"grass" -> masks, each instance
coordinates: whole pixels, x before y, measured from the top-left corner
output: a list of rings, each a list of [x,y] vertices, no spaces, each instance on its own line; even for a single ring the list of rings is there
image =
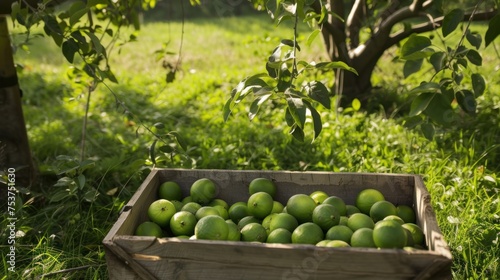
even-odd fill
[[[453,279],[498,279],[500,252],[499,240],[500,224],[499,176],[500,166],[500,95],[496,94],[500,88],[497,80],[499,60],[491,48],[487,50],[488,68],[484,73],[489,83],[488,92],[479,100],[477,117],[464,116],[462,123],[441,133],[432,141],[428,141],[417,131],[405,129],[400,118],[387,116],[386,110],[400,106],[384,96],[383,108],[367,112],[349,110],[339,113],[323,111],[324,129],[319,139],[300,143],[292,139],[283,120],[283,106],[268,103],[251,123],[246,116],[246,106],[240,106],[226,124],[222,118],[222,107],[232,88],[246,76],[263,71],[265,58],[282,37],[292,37],[291,29],[271,27],[265,17],[251,16],[237,18],[199,19],[186,22],[181,71],[172,84],[165,84],[165,71],[152,54],[167,41],[169,50],[178,51],[181,23],[150,22],[143,26],[138,42],[127,44],[121,48],[121,55],[114,54],[112,65],[120,83],[108,85],[131,114],[125,113],[107,88],[101,86],[92,93],[86,143],[85,165],[79,161],[86,90],[66,78],[67,64],[49,39],[39,38],[29,54],[19,51],[15,60],[24,66],[20,76],[27,127],[34,158],[41,172],[39,182],[29,190],[20,190],[17,228],[26,235],[18,238],[16,274],[1,271],[10,278],[28,279],[46,276],[51,279],[106,279],[107,275],[102,240],[117,218],[119,211],[139,186],[152,166],[148,150],[154,139],[140,123],[161,135],[176,130],[187,143],[187,151],[162,154],[158,151],[157,163],[162,167],[237,169],[311,170],[421,174],[431,194],[438,221],[453,254]],[[386,66],[391,57],[387,57],[375,74],[374,80],[388,96],[400,94],[406,89],[417,84],[421,76],[402,80],[401,64]],[[327,60],[319,39],[314,46],[302,54],[305,59]],[[166,125],[163,130],[153,127],[158,121]],[[167,144],[176,148],[176,143],[165,137]],[[4,245],[7,232],[1,231],[0,236]],[[328,81],[331,77],[324,75],[320,79]],[[169,60],[175,62],[176,56],[170,56]],[[2,230],[6,228],[3,218]]]

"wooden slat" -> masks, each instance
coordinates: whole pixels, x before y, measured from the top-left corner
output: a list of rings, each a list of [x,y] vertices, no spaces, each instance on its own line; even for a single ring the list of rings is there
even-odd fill
[[[401,250],[382,250],[363,248],[350,248],[344,249],[322,248],[305,245],[259,244],[228,242],[192,241],[176,239],[162,239],[148,247],[142,245],[138,247],[133,245],[125,239],[116,239],[117,243],[130,253],[136,261],[140,263],[155,275],[164,275],[166,279],[176,279],[174,271],[179,271],[179,267],[191,267],[201,270],[213,270],[217,268],[225,271],[237,268],[245,270],[247,277],[243,278],[232,276],[223,279],[253,279],[258,276],[250,271],[268,271],[273,277],[265,279],[274,279],[279,275],[292,271],[296,268],[303,270],[309,270],[314,269],[315,275],[330,276],[337,271],[343,271],[342,275],[362,276],[373,275],[380,277],[398,279],[411,279],[423,271],[432,272],[436,276],[437,261],[444,263],[447,259],[436,254],[420,250],[412,253]],[[212,274],[208,274],[201,279],[211,279]],[[432,277],[422,279],[437,279]],[[183,274],[194,273],[187,271]]]
[[[424,184],[422,179],[417,176],[415,184],[415,192],[417,197],[416,210],[417,217],[419,226],[421,227],[424,232],[426,239],[426,243],[430,250],[434,251],[442,255],[451,260],[452,256],[448,246],[438,225],[435,213],[432,207],[431,201],[431,197]]]

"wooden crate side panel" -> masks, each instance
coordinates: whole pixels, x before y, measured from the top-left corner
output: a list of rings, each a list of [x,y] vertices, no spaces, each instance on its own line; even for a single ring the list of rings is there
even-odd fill
[[[113,266],[112,270],[108,270],[111,279],[120,279],[121,275],[127,273],[127,269],[123,268],[126,267],[134,272],[129,275],[132,279],[153,279],[155,278],[148,269],[140,264],[133,258],[131,254],[115,243],[110,244],[105,242],[105,247],[109,251],[106,251],[108,259],[108,255],[112,255],[107,261],[108,268],[111,264]],[[149,239],[149,244],[155,243],[155,238],[148,238],[150,237],[144,239]],[[115,273],[117,274],[115,277]]]
[[[157,194],[158,187],[160,183],[157,175],[157,171],[153,171],[145,180],[136,194],[140,195],[134,195],[130,201],[125,205],[124,212],[129,212],[127,219],[117,233],[117,235],[128,234],[133,233],[138,225],[142,222],[148,220],[147,211],[150,204],[157,199],[158,199]]]
[[[426,243],[429,249],[438,253],[450,259],[451,264],[452,255],[439,227],[437,221],[436,216],[431,203],[431,197],[424,184],[422,179],[418,176],[415,183],[415,192],[417,199],[416,211],[418,223],[424,232],[426,240]]]
[[[344,279],[367,279],[377,279],[384,280],[388,279],[401,280],[405,280],[414,279],[413,275],[389,274],[384,273],[379,275],[360,271],[326,270],[315,270],[312,263],[302,267],[291,268],[284,270],[271,267],[254,267],[244,264],[226,264],[198,261],[178,259],[171,259],[159,266],[153,267],[147,262],[141,263],[145,266],[157,271],[156,276],[162,279],[187,279],[206,280],[220,279],[231,280],[252,280],[259,279],[288,280],[311,279],[319,280]],[[434,280],[440,278],[428,278]]]
[[[157,188],[158,180],[157,171],[153,170],[141,185],[128,203],[124,207],[117,221],[110,230],[103,241],[105,249],[108,271],[110,279],[120,279],[126,277],[123,279],[141,279],[149,277],[150,273],[134,261],[128,253],[114,243],[114,237],[124,235],[133,235],[135,230],[139,223],[147,219],[147,212],[145,209],[154,199],[156,195],[154,193]],[[128,275],[129,278],[122,275]]]
[[[413,280],[449,280],[452,278],[446,273],[419,276],[388,272],[379,273],[367,272],[362,269],[347,271],[338,266],[334,266],[330,269],[326,270],[323,269],[317,270],[313,261],[305,261],[302,266],[290,267],[286,269],[269,267],[253,267],[243,264],[228,264],[214,263],[203,261],[196,261],[181,259],[171,259],[161,264],[155,263],[151,264],[146,262],[141,262],[144,266],[149,267],[154,271],[157,271],[157,277],[161,279],[205,279],[209,280],[216,279],[252,280],[259,279],[275,279],[292,280],[307,279],[326,280],[337,279],[342,280],[347,279],[351,280],[358,279],[378,279],[383,280],[387,279],[400,280],[412,279]],[[370,265],[379,265],[377,263]]]
[[[115,253],[105,246],[105,254],[109,279],[132,280],[136,280],[141,279],[135,272],[131,267],[126,264],[120,259],[119,259]]]
[[[441,272],[435,267],[431,269],[426,269],[434,265],[437,260],[444,264],[447,260],[441,256],[424,251],[418,251],[411,253],[401,250],[382,250],[363,248],[331,249],[306,245],[256,244],[233,242],[194,241],[175,239],[157,239],[155,243],[136,240],[139,242],[131,242],[135,237],[124,237],[116,239],[116,243],[131,255],[134,260],[144,265],[153,275],[168,274],[167,268],[170,262],[174,261],[178,264],[188,265],[192,262],[203,264],[208,262],[213,267],[222,267],[246,265],[249,270],[271,269],[283,273],[295,267],[306,267],[315,266],[317,271],[343,271],[347,274],[358,275],[398,275],[399,279],[412,279],[423,271],[429,271],[434,275]],[[168,268],[169,271],[176,268]]]

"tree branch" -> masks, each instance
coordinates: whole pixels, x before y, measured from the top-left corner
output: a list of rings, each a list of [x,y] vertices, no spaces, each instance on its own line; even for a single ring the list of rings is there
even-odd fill
[[[348,52],[346,42],[345,24],[343,21],[332,15],[329,15],[327,20],[320,23],[323,38],[329,55],[331,60],[335,61],[339,60],[348,63],[350,62],[350,58]],[[328,0],[328,7],[330,11],[335,11],[339,17],[344,18],[344,4],[342,0]],[[321,14],[321,4],[319,1],[315,1],[312,6],[316,13]]]
[[[424,9],[424,6],[428,7],[428,6],[433,4],[434,0],[428,0],[428,1],[424,3],[425,0],[414,0],[412,4],[410,5],[410,9],[414,12],[418,12]]]
[[[363,21],[366,17],[366,0],[356,0],[347,19],[347,30],[348,34],[347,35],[350,40],[350,49],[353,49],[359,46],[359,36]]]
[[[380,14],[380,18],[382,22],[383,21],[385,20],[396,11],[401,3],[399,0],[391,0],[388,7]]]
[[[414,0],[413,4],[409,6],[402,7],[401,9],[391,12],[392,11],[387,11],[388,14],[390,14],[386,19],[381,22],[374,36],[379,36],[387,38],[395,24],[396,24],[404,20],[409,18],[418,17],[422,11],[429,7],[434,3],[433,0],[428,0],[426,3],[421,0]]]
[[[430,20],[426,22],[412,26],[413,27],[407,30],[402,30],[395,33],[391,34],[386,42],[386,48],[396,44],[405,39],[414,33],[422,33],[434,30],[435,29],[441,27],[444,17],[439,17],[432,21]],[[496,9],[494,10],[487,11],[476,13],[474,15],[472,21],[482,21],[490,19],[498,13]],[[469,14],[464,14],[462,21],[468,21],[472,15],[472,13],[467,13]]]

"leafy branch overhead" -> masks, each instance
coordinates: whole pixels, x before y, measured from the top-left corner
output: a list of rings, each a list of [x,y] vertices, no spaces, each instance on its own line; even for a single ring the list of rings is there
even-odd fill
[[[298,59],[298,53],[301,49],[298,40],[298,21],[311,20],[316,17],[322,19],[325,15],[316,15],[312,8],[307,8],[306,2],[302,1],[291,3],[283,1],[279,9],[276,9],[274,16],[278,25],[287,20],[294,22],[293,39],[283,39],[279,45],[273,50],[265,65],[266,71],[249,77],[240,82],[232,92],[224,107],[224,121],[228,119],[235,105],[239,103],[250,95],[253,99],[248,115],[252,120],[257,114],[261,106],[268,100],[280,101],[286,106],[285,117],[286,123],[290,128],[290,132],[297,140],[304,141],[305,136],[304,131],[308,113],[313,122],[314,135],[313,140],[318,137],[322,129],[322,123],[320,115],[316,108],[316,103],[327,109],[331,109],[331,92],[323,82],[316,80],[299,83],[297,77],[311,71],[331,71],[335,69],[340,69],[356,73],[355,69],[340,61],[332,62],[309,62]],[[308,44],[310,44],[318,32],[314,32],[309,38]]]
[[[60,49],[62,54],[73,67],[68,72],[68,77],[76,83],[81,84],[88,89],[88,100],[90,100],[90,94],[99,84],[103,84],[113,95],[117,104],[127,116],[136,119],[137,124],[156,138],[150,148],[153,157],[157,141],[164,144],[158,148],[164,153],[172,155],[175,151],[187,148],[180,135],[175,131],[164,133],[159,131],[161,125],[155,124],[151,128],[136,117],[112,89],[105,82],[119,83],[110,66],[110,56],[115,52],[115,48],[119,47],[129,42],[135,41],[140,28],[139,13],[156,7],[156,0],[126,0],[122,1],[104,0],[71,1],[59,0],[46,0],[43,4],[29,0],[14,0],[11,6],[11,16],[14,22],[26,28],[26,41],[21,43],[21,47],[27,49],[31,38],[32,28],[42,24],[44,33],[51,38]],[[122,31],[123,27],[132,27],[134,32],[125,36]],[[58,4],[66,5],[61,8],[53,7]],[[82,157],[83,159],[84,142],[82,140]],[[192,5],[200,3],[197,1],[191,1]],[[86,120],[83,129],[85,133]],[[154,156],[151,161],[155,163]],[[86,139],[83,134],[82,139]]]
[[[57,4],[62,1],[44,1],[44,4],[31,5],[24,0],[14,1],[11,7],[11,15],[14,21],[26,28],[27,37],[25,47],[26,47],[31,34],[31,28],[43,23],[43,29],[46,35],[51,37],[57,46],[61,48],[62,53],[68,62],[76,66],[76,72],[83,72],[98,82],[108,80],[114,83],[118,82],[111,69],[109,58],[116,45],[135,40],[137,36],[135,32],[125,38],[121,38],[120,27],[133,26],[136,31],[140,30],[139,14],[140,10],[146,10],[155,7],[156,0],[134,0],[118,1],[102,0],[72,1],[65,3],[68,7],[60,11],[50,5]]]
[[[471,21],[489,20],[488,28],[484,36],[484,46],[488,47],[500,35],[500,18],[497,1],[475,1],[475,6],[469,8],[471,1],[461,1],[448,5],[439,1],[428,0],[398,1],[375,1],[361,0],[351,1],[333,0],[329,1],[313,0],[279,0],[275,1],[251,0],[255,7],[267,11],[278,25],[287,21],[293,22],[293,38],[284,40],[274,49],[265,65],[267,73],[252,76],[242,81],[233,91],[224,108],[224,118],[228,118],[233,108],[251,93],[254,99],[249,112],[250,119],[254,118],[260,106],[267,100],[282,100],[286,107],[285,119],[293,136],[300,140],[304,140],[304,127],[306,116],[310,116],[314,125],[314,138],[318,137],[322,127],[320,115],[315,108],[315,103],[322,104],[326,109],[330,109],[330,98],[335,95],[339,106],[359,106],[359,101],[366,103],[371,94],[372,83],[371,76],[380,58],[393,46],[400,46],[398,60],[405,62],[401,72],[405,78],[422,70],[424,63],[430,63],[435,72],[430,81],[424,82],[410,93],[411,98],[415,97],[407,124],[411,127],[420,126],[427,137],[433,137],[435,125],[446,127],[453,123],[459,113],[453,104],[457,103],[462,111],[473,115],[477,111],[476,98],[484,93],[487,87],[485,78],[474,68],[482,65],[481,47],[483,43],[483,35],[471,30]],[[313,29],[307,40],[308,45],[321,33],[331,62],[311,63],[298,60],[297,54],[300,49],[297,39],[298,22],[305,22]],[[327,86],[319,81],[310,81],[297,85],[297,77],[303,73],[312,70],[329,70],[332,74],[333,85],[331,94]],[[448,35],[459,32],[463,33],[459,43],[447,43]],[[437,35],[443,46],[438,46],[430,39]],[[458,8],[445,10],[449,6]],[[420,34],[432,31],[424,36]]]
[[[470,31],[470,24],[475,14],[476,10],[470,15],[459,42],[455,47],[447,46],[443,49],[433,45],[432,41],[426,36],[412,34],[401,48],[401,59],[405,61],[403,73],[405,78],[421,70],[425,62],[430,63],[435,72],[430,81],[423,82],[410,92],[417,96],[412,101],[408,122],[408,126],[413,127],[420,124],[425,136],[430,138],[434,136],[435,125],[447,127],[453,123],[458,117],[457,110],[453,109],[453,104],[457,103],[462,112],[473,115],[476,113],[477,107],[476,99],[484,93],[487,88],[485,78],[474,68],[482,66],[482,57],[479,51],[483,41],[480,33]],[[441,33],[444,39],[457,30],[464,17],[464,10],[456,8],[452,10],[443,17]],[[466,75],[471,82],[467,84],[463,82]],[[493,30],[490,25],[488,31]],[[492,42],[485,42],[486,46]],[[466,46],[466,41],[471,47]]]

